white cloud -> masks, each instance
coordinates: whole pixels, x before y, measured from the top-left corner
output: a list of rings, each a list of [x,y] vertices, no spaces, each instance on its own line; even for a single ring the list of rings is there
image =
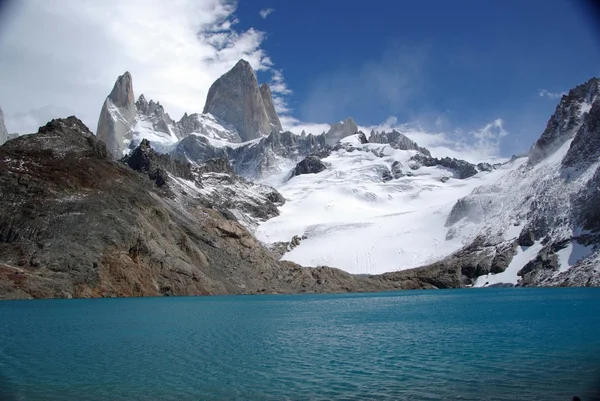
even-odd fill
[[[275,10],[271,8],[266,8],[268,9],[264,9],[260,11],[259,12],[260,16],[264,19],[266,19],[269,15],[275,11]]]
[[[36,110],[70,110],[94,131],[102,104],[118,76],[127,70],[132,73],[136,97],[143,93],[147,98],[160,101],[173,118],[177,119],[185,112],[201,112],[210,86],[217,78],[228,70],[241,58],[247,59],[256,70],[271,71],[274,64],[261,47],[265,37],[264,33],[252,28],[245,30],[236,29],[235,3],[229,0],[179,0],[168,2],[161,0],[108,0],[100,2],[93,0],[28,0],[14,3],[2,20],[2,33],[0,41],[0,106],[4,109],[9,132],[34,132],[39,124]],[[273,81],[280,85],[275,90],[279,97],[289,93],[280,70],[275,70]],[[27,110],[37,118],[25,118],[22,113]]]
[[[556,92],[551,92],[545,89],[541,89],[538,93],[540,97],[546,97],[553,100],[560,99],[563,95],[567,95],[566,94],[565,92],[560,93]]]

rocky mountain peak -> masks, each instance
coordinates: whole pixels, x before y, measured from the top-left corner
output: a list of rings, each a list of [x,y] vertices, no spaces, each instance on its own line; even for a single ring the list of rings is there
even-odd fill
[[[222,120],[234,126],[243,141],[254,139],[270,133],[275,130],[280,130],[281,125],[273,107],[269,91],[264,90],[264,96],[268,98],[266,105],[258,83],[256,74],[248,62],[241,59],[232,69],[223,75],[212,84],[208,93],[203,113],[209,113]]]
[[[352,118],[348,117],[342,121],[331,125],[329,131],[325,134],[326,138],[326,141],[329,146],[333,146],[341,139],[348,136],[353,135],[359,131],[358,127]]]
[[[127,143],[131,138],[131,130],[135,124],[136,116],[136,106],[133,88],[132,77],[129,72],[125,72],[124,74],[118,77],[112,90],[104,102],[99,119],[96,134],[98,138],[105,143],[109,151],[115,159],[120,159],[127,148]]]
[[[272,99],[272,95],[270,87],[267,83],[263,83],[260,88],[260,91],[267,113],[269,117],[270,123],[274,130],[279,131],[283,130],[281,123],[275,109]]]
[[[0,145],[4,144],[7,140],[8,138],[8,134],[4,121],[4,115],[2,110],[0,107]]]
[[[546,128],[540,137],[532,147],[530,153],[530,163],[534,164],[557,150],[561,145],[574,136],[582,125],[586,116],[590,110],[593,104],[598,98],[600,94],[600,80],[597,78],[593,78],[584,83],[570,90],[569,93],[563,96],[554,113],[548,122]]]
[[[129,107],[134,105],[135,99],[133,90],[132,77],[129,72],[125,72],[123,75],[119,76],[111,92],[108,97],[116,107]]]

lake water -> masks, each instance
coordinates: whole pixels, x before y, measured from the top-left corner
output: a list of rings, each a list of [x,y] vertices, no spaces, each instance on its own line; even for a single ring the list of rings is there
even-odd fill
[[[555,289],[480,289],[364,294],[273,296],[241,296],[76,300],[0,301],[0,399],[13,400],[406,400],[570,400],[577,394],[583,401],[595,399],[600,371],[600,289],[559,288]]]

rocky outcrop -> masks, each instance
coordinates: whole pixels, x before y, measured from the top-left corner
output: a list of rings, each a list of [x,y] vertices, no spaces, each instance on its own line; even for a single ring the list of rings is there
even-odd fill
[[[476,167],[480,171],[490,172],[494,170],[494,166],[488,163],[482,162],[483,163],[478,163]]]
[[[352,118],[348,118],[338,123],[332,124],[329,131],[325,134],[326,142],[328,146],[332,147],[341,139],[355,134],[359,131],[358,127]]]
[[[272,129],[278,132],[283,130],[282,126],[274,106],[272,95],[270,87],[266,82],[260,87],[260,91],[265,107]]]
[[[127,148],[132,138],[132,130],[135,124],[136,116],[136,108],[133,90],[132,77],[129,72],[125,72],[123,75],[119,76],[111,92],[104,102],[100,115],[96,134],[99,139],[106,144],[108,150],[114,159],[119,159],[124,156],[124,152]]]
[[[447,157],[440,159],[431,157],[424,154],[417,154],[411,158],[411,163],[410,165],[411,169],[416,170],[423,166],[429,167],[438,166],[444,167],[452,171],[453,175],[457,178],[462,179],[468,178],[478,173],[476,166],[466,161]]]
[[[317,156],[308,156],[296,165],[294,169],[292,170],[290,178],[300,175],[307,174],[316,174],[326,169],[326,167]]]
[[[0,107],[0,145],[4,144],[8,139],[8,133],[5,124],[4,119],[4,115],[2,110]]]
[[[169,173],[191,181],[194,177],[189,163],[181,163],[164,154],[159,154],[152,149],[148,140],[144,139],[138,147],[133,150],[130,154],[124,157],[122,161],[134,170],[147,174],[149,178],[155,182],[158,187],[164,187],[167,183]]]
[[[568,94],[563,96],[554,113],[548,122],[546,128],[540,137],[533,146],[530,152],[529,163],[535,164],[558,149],[558,148],[575,134],[581,126],[584,118],[590,105],[597,99],[600,94],[600,80],[597,78],[592,78],[587,82],[570,90]]]
[[[396,149],[403,150],[415,150],[420,152],[427,156],[431,157],[431,154],[429,150],[423,147],[419,147],[418,144],[396,130],[392,130],[392,132],[380,132],[372,131],[368,140],[369,142],[374,143],[388,144],[392,147]]]
[[[240,135],[242,141],[246,141],[267,135],[273,131],[270,118],[257,82],[256,74],[248,62],[241,59],[233,68],[218,79],[211,86],[208,93],[203,113],[209,113],[233,125]]]

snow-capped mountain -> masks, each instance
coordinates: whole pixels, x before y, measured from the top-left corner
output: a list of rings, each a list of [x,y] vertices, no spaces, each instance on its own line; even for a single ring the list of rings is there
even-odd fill
[[[197,172],[189,189],[248,227],[266,244],[287,244],[282,259],[308,266],[325,265],[360,274],[375,274],[419,267],[457,269],[457,281],[465,285],[483,286],[504,283],[525,285],[586,284],[583,280],[599,280],[597,270],[600,219],[594,205],[600,198],[598,194],[600,142],[599,81],[594,79],[573,89],[563,97],[548,125],[527,156],[492,165],[448,158],[439,158],[398,131],[362,133],[351,118],[332,124],[330,130],[321,134],[296,134],[281,131],[267,85],[259,88],[249,64],[240,62],[211,87],[204,114],[185,114],[179,122],[172,121],[159,104],[141,97],[135,104],[134,124],[122,142],[130,148],[147,138],[154,148],[192,166]],[[128,117],[129,103],[118,102],[133,93],[130,80],[120,77],[105,105],[117,128]],[[275,209],[258,217],[248,214],[257,200],[271,199]],[[215,163],[227,167],[220,171],[202,170]],[[287,202],[274,201],[278,190]],[[258,108],[259,120],[249,121]],[[273,186],[275,191],[249,181]]]

